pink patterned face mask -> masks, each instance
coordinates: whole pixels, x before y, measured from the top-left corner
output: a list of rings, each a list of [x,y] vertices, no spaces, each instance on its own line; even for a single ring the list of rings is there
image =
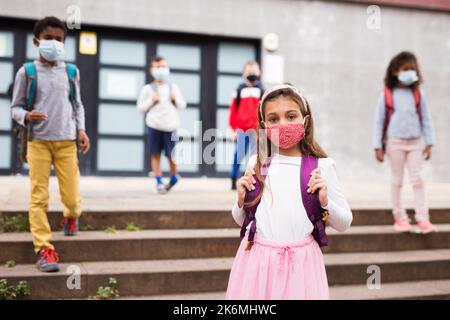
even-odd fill
[[[300,142],[304,138],[305,134],[305,129],[303,123],[299,123],[295,124],[278,124],[270,126],[265,129],[267,137],[270,141],[281,149],[288,149],[294,146]]]

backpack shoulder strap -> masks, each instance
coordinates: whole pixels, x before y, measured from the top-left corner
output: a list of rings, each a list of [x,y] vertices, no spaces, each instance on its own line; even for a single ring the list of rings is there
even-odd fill
[[[151,88],[154,93],[156,92],[157,94],[158,90],[157,86],[155,82],[151,82],[150,84]]]
[[[318,164],[318,160],[316,157],[304,155],[301,160],[301,165],[300,182],[303,204],[310,220],[314,223],[315,219],[316,199],[317,194],[311,194],[307,192],[309,180],[310,180],[312,171],[317,168]]]
[[[152,89],[153,92],[156,93],[158,92],[158,86],[155,82],[151,82],[150,85]],[[167,82],[167,83],[169,87],[169,93],[171,96],[174,92],[173,91],[174,86],[172,82]]]
[[[386,109],[392,109],[392,111],[394,107],[393,102],[393,93],[391,88],[385,87],[384,90],[385,103]]]
[[[69,79],[75,79],[76,75],[76,65],[75,65],[71,63],[66,63],[67,72],[68,72]]]
[[[255,186],[255,189],[251,191],[247,191],[245,197],[244,203],[249,203],[256,199],[258,196],[260,192],[260,185],[259,181],[256,176],[257,175],[253,175],[253,179],[254,178],[256,182],[254,186]],[[270,164],[269,162],[264,169],[261,169],[261,174],[264,179],[266,176],[267,169]],[[254,205],[255,206],[247,207],[245,208],[251,208],[255,207],[255,210],[259,203],[259,202]]]
[[[174,94],[173,87],[174,89],[174,86],[172,82],[168,82],[169,89],[169,93],[171,101],[175,107],[176,106],[176,102],[175,98],[174,100],[171,99]]]
[[[262,88],[262,85],[259,87],[261,92],[260,91],[260,95],[259,99],[261,100],[264,95],[265,90],[263,86]]]
[[[250,250],[253,244],[254,238],[256,231],[256,211],[258,206],[260,202],[261,197],[254,205],[250,206],[244,206],[245,216],[244,222],[241,228],[240,234],[241,238],[244,238],[247,228],[251,224],[248,237],[248,242],[246,250]],[[258,179],[257,180],[256,175],[252,175],[256,182],[254,186],[256,188],[251,191],[247,191],[245,196],[244,203],[249,203],[253,201],[257,198],[261,191],[261,186]],[[267,174],[268,167],[270,166],[270,159],[264,163],[263,168],[261,168],[261,175],[265,178]]]
[[[155,82],[151,82],[150,85],[153,91],[156,92],[157,92],[158,88],[157,84]],[[173,93],[173,89],[174,87],[172,82],[167,82],[167,83],[169,87],[169,93],[171,94]]]
[[[237,87],[236,91],[235,104],[237,109],[239,107],[241,100],[241,93],[244,88],[248,86],[244,83],[242,83]]]
[[[416,107],[416,112],[418,115],[420,120],[421,126],[422,124],[422,114],[420,106],[421,100],[421,96],[420,91],[418,87],[414,87],[412,90],[413,95]]]
[[[313,235],[314,239],[318,242],[319,246],[326,246],[328,243],[327,238],[325,233],[324,212],[321,206],[317,192],[313,193],[307,193],[308,183],[310,179],[312,171],[318,167],[318,158],[313,156],[307,155],[303,155],[301,161],[300,184],[302,200],[304,207],[309,218],[314,227],[313,231]]]
[[[240,104],[241,98],[241,92],[243,88],[241,87],[239,87],[236,92],[236,96],[235,101],[236,108],[238,108]]]
[[[69,96],[72,106],[74,112],[76,112],[76,94],[75,81],[77,70],[77,69],[75,65],[71,63],[66,63],[66,67],[69,81],[70,88],[70,92]]]
[[[30,111],[32,110],[34,106],[37,88],[37,75],[36,68],[33,62],[26,62],[24,65],[27,81],[26,105],[26,110]]]
[[[387,133],[388,126],[391,118],[394,111],[393,94],[392,88],[386,87],[384,89],[385,110],[385,117],[383,127],[382,144],[383,142],[383,150],[385,149],[385,145]]]
[[[245,217],[243,224],[240,231],[240,238],[244,238],[248,227],[250,224],[250,229],[249,231],[247,249],[245,250],[250,250],[253,244],[254,238],[256,231],[256,211],[260,201],[251,206],[246,206],[245,204],[251,202],[256,199],[260,192],[261,187],[259,182],[254,175],[255,182],[256,181],[255,185],[255,189],[251,191],[247,191],[245,197],[244,201],[244,205]]]

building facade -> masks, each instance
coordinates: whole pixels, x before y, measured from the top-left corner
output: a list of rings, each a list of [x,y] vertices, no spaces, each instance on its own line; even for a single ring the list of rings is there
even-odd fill
[[[42,16],[55,15],[62,19],[70,18],[75,4],[81,18],[81,30],[70,30],[66,43],[66,60],[77,64],[81,72],[82,97],[87,111],[87,128],[93,147],[89,155],[80,158],[80,167],[84,175],[147,175],[149,170],[146,154],[146,133],[143,115],[136,112],[135,103],[141,87],[151,80],[148,71],[150,58],[156,54],[166,56],[172,69],[172,80],[179,84],[188,103],[188,108],[182,112],[182,126],[177,152],[182,160],[178,164],[183,175],[225,176],[231,167],[233,144],[228,129],[228,106],[233,90],[241,80],[242,63],[253,58],[263,63],[273,55],[277,56],[283,80],[299,87],[310,101],[315,119],[317,139],[338,164],[338,170],[343,179],[364,181],[387,180],[389,175],[387,166],[378,164],[374,158],[371,142],[374,109],[383,85],[382,81],[389,59],[401,50],[416,52],[425,79],[424,88],[437,136],[437,141],[431,161],[427,162],[425,170],[427,180],[450,182],[448,167],[450,156],[450,132],[447,124],[450,119],[450,7],[441,1],[372,1],[379,6],[375,8],[365,1],[240,0],[209,1],[205,0],[113,0],[81,1],[66,0],[52,1],[0,0],[0,174],[10,174],[16,171],[15,139],[11,131],[13,125],[9,116],[9,103],[6,93],[15,73],[24,61],[35,58],[38,52],[31,43],[33,22]],[[81,32],[94,32],[97,38],[96,54],[80,54],[80,36]],[[277,36],[279,44],[271,54],[267,51],[263,39],[269,32]],[[203,153],[210,151],[212,141],[216,162],[204,161]],[[203,133],[214,128],[218,129],[212,137]]]

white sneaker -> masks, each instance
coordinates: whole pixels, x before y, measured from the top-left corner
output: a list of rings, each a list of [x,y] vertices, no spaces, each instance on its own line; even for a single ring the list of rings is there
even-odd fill
[[[166,186],[164,184],[160,183],[161,184],[157,184],[157,193],[160,194],[166,194],[167,192]]]

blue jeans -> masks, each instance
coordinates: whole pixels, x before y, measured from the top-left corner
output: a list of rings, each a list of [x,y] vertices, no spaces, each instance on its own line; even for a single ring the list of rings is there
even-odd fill
[[[256,153],[256,132],[251,130],[245,132],[239,128],[236,133],[237,135],[235,146],[235,150],[233,163],[231,173],[231,178],[236,179],[240,176],[240,165],[245,156],[246,158],[245,164],[248,160],[248,156],[252,155]]]

